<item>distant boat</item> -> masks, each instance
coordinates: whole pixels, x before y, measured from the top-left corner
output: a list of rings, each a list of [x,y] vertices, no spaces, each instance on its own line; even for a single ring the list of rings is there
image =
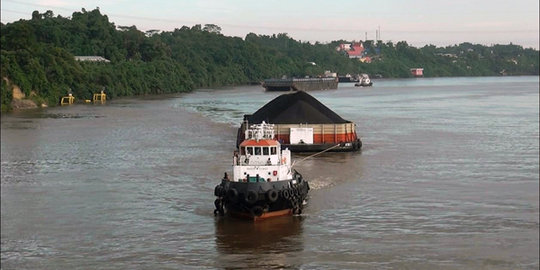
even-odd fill
[[[337,89],[338,83],[338,79],[333,77],[323,77],[321,78],[299,78],[277,79],[270,79],[264,80],[262,86],[268,91],[303,91],[318,90]]]
[[[368,75],[366,74],[361,74],[359,78],[359,82],[354,85],[358,87],[363,87],[372,86],[373,84],[370,79]]]
[[[359,82],[359,80],[358,76],[353,76],[349,74],[344,75],[346,76],[339,76],[338,78],[340,83],[355,82]]]

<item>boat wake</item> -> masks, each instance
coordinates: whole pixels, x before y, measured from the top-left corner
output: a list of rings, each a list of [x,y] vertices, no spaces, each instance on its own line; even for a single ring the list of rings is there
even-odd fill
[[[336,187],[336,179],[335,179],[331,177],[317,177],[319,178],[314,178],[310,179],[310,188],[314,190],[320,190],[334,187],[335,185]]]

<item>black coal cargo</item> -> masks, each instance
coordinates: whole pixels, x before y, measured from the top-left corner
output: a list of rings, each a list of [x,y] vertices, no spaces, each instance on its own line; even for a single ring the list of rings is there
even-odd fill
[[[264,122],[274,124],[277,139],[286,147],[295,152],[314,151],[321,151],[333,147],[331,151],[358,151],[361,147],[361,142],[356,133],[356,125],[350,121],[344,119],[312,96],[303,91],[298,91],[281,95],[269,102],[254,113],[250,115],[244,115],[244,121],[238,131],[237,142],[237,147],[243,140],[246,127],[250,124],[258,124]]]

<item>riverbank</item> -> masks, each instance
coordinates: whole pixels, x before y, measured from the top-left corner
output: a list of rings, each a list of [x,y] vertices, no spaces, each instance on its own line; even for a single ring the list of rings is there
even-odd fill
[[[518,75],[514,76],[485,76],[475,77],[471,76],[443,77],[428,77],[406,78],[376,78],[371,80],[377,83],[374,89],[380,88],[382,86],[406,86],[415,85],[419,87],[430,85],[438,85],[442,86],[444,84],[450,85],[458,83],[467,83],[475,80],[475,79],[482,79],[482,81],[499,80],[504,82],[519,81],[526,77],[535,78],[539,77],[536,75]],[[11,103],[13,110],[22,110],[35,109],[41,107],[52,107],[59,106],[59,104],[54,104],[50,106],[44,103],[39,106],[31,99],[26,98],[18,86],[13,86],[13,99]],[[192,90],[182,93],[187,93],[201,90],[205,91],[209,89],[217,91],[234,87],[256,86],[257,84],[250,83],[245,85],[225,86],[210,88],[204,88]],[[120,98],[134,98],[138,97],[143,98],[149,95],[132,95],[130,96],[123,96]],[[170,96],[176,94],[168,93],[163,94],[153,94],[150,96]],[[340,83],[337,85],[345,86],[352,83]],[[264,92],[264,87],[260,86],[260,90]]]
[[[26,96],[21,90],[18,86],[14,85],[12,87],[12,99],[10,105],[12,110],[16,111],[20,110],[24,110],[49,107],[46,103],[42,103],[38,106],[35,101],[31,99],[26,97]],[[36,94],[33,90],[30,94],[30,97],[35,96]]]

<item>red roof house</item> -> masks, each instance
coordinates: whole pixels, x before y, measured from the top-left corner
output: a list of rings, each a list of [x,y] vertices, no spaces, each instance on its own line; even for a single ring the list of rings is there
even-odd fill
[[[351,45],[351,50],[347,51],[349,58],[362,58],[362,55],[364,51],[364,48],[362,44],[360,43],[355,43]]]

